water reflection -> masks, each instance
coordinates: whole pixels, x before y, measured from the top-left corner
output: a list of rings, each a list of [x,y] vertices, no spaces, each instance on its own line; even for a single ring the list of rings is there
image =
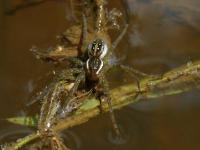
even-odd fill
[[[19,138],[23,137],[32,133],[33,131],[33,130],[28,128],[22,127],[11,126],[7,125],[8,126],[1,126],[0,133],[0,145],[3,144],[4,144],[10,141],[11,142],[12,142]],[[1,123],[2,125],[2,120]]]
[[[174,67],[178,66],[191,60],[196,60],[200,58],[200,36],[199,32],[200,22],[199,17],[200,13],[199,9],[200,3],[198,0],[182,0],[178,1],[166,0],[127,0],[132,11],[131,24],[128,33],[117,49],[117,57],[125,56],[125,59],[120,59],[121,63],[128,64],[146,73],[162,73]],[[83,125],[73,128],[72,132],[75,140],[78,146],[74,149],[92,149],[96,146],[96,149],[112,149],[169,150],[177,150],[200,149],[200,145],[198,140],[200,135],[199,131],[200,123],[198,117],[200,113],[199,92],[189,92],[191,93],[175,96],[167,97],[130,106],[123,109],[117,113],[117,117],[126,135],[127,140],[124,144],[116,145],[109,141],[108,137],[112,127],[108,116],[104,115],[96,118]],[[51,70],[53,66],[37,61],[28,50],[34,45],[47,46],[53,46],[56,35],[65,30],[70,24],[65,20],[66,16],[66,9],[62,2],[51,1],[38,5],[16,11],[15,14],[9,16],[0,14],[0,23],[4,25],[0,27],[5,32],[1,35],[0,55],[2,68],[0,78],[1,82],[0,89],[0,117],[4,118],[16,115],[23,107],[35,85],[40,84],[39,78],[43,77],[47,73]],[[4,127],[4,123],[0,122],[0,137],[10,136],[11,132],[14,138],[18,138],[18,130],[21,135],[27,134],[32,131],[23,128],[19,130],[14,129],[9,132]],[[119,73],[112,76],[111,82],[118,83]],[[113,4],[117,6],[118,2],[114,0]]]

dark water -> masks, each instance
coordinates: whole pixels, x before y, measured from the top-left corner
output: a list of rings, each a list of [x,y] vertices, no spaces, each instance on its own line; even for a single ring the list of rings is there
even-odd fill
[[[108,115],[103,115],[91,120],[84,124],[66,131],[63,135],[70,145],[76,149],[86,150],[87,149],[125,149],[130,150],[134,149],[139,150],[200,150],[200,121],[199,117],[200,113],[200,95],[198,91],[191,91],[191,92],[179,95],[165,97],[150,101],[143,102],[126,107],[121,110],[116,112],[117,118],[126,135],[126,143],[118,145],[109,140],[111,132],[111,124]],[[5,2],[2,0],[0,2],[0,102],[0,118],[5,118],[19,115],[24,108],[24,104],[27,103],[33,90],[38,86],[39,82],[46,74],[52,70],[52,65],[41,62],[35,59],[29,50],[32,45],[51,47],[55,42],[55,37],[67,28],[72,23],[69,18],[70,14],[64,1],[51,1],[36,5],[22,8],[9,15],[5,13]],[[130,27],[128,33],[116,50],[117,56],[123,58],[122,63],[130,65],[144,72],[155,74],[164,72],[187,62],[200,59],[200,2],[197,0],[181,0],[177,1],[169,0],[128,0],[129,5],[132,14]],[[2,120],[0,122],[0,140],[4,139],[8,139],[12,140],[30,133],[32,129],[27,129],[9,124]],[[118,81],[119,74],[112,74],[112,78],[113,86],[127,81],[122,80]],[[112,1],[111,7],[121,7],[119,1]],[[120,74],[122,78],[126,74]]]

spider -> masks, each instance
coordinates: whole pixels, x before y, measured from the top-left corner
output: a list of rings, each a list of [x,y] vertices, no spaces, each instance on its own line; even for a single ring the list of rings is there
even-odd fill
[[[143,76],[147,76],[146,74],[129,67],[119,64],[113,64],[109,61],[113,54],[113,51],[117,46],[124,36],[127,31],[128,27],[128,9],[126,12],[126,21],[125,25],[123,29],[116,39],[112,43],[110,37],[108,33],[108,30],[114,27],[119,29],[119,26],[117,22],[117,18],[121,16],[121,11],[120,13],[117,9],[113,9],[109,12],[107,12],[105,7],[106,3],[106,0],[94,0],[95,10],[95,23],[94,28],[90,34],[91,36],[89,40],[88,35],[88,30],[87,17],[83,12],[83,22],[81,38],[78,47],[79,55],[76,57],[67,58],[71,65],[70,72],[76,76],[74,84],[69,93],[66,101],[61,112],[61,116],[66,116],[71,110],[69,112],[69,108],[72,109],[77,108],[79,104],[76,105],[73,98],[75,94],[80,87],[80,85],[84,85],[84,88],[88,91],[92,91],[100,101],[105,100],[109,106],[109,110],[111,119],[115,132],[118,137],[122,137],[113,112],[112,103],[109,92],[109,85],[105,75],[108,71],[114,67],[119,67],[127,72],[131,72],[137,82],[138,87],[138,91],[140,91],[139,79],[135,74]],[[51,58],[48,54],[41,57],[46,57]]]

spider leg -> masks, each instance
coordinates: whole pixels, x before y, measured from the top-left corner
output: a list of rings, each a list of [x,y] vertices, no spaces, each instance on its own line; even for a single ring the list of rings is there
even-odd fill
[[[125,71],[130,73],[133,74],[137,75],[141,77],[144,77],[153,76],[142,72],[138,70],[133,68],[134,67],[127,66],[120,64],[115,65],[117,66],[124,70]]]
[[[72,65],[73,63],[73,67],[78,67],[76,68],[83,67],[84,64],[83,61],[82,61],[77,57],[71,57],[73,58],[69,58],[68,60]],[[73,69],[73,68],[72,67],[72,69]]]
[[[81,36],[79,43],[78,50],[79,57],[83,52],[84,54],[84,50],[82,49],[84,49],[84,45],[87,37],[88,36],[87,33],[88,35],[87,30],[87,19],[84,13],[82,16],[83,22],[82,27],[82,31]]]
[[[85,73],[83,70],[76,78],[73,86],[69,92],[68,96],[64,104],[64,109],[63,107],[62,115],[60,115],[65,117],[69,111],[67,110],[68,106],[68,102],[69,103],[72,98],[73,100],[73,97],[75,93],[78,89],[79,86],[81,82],[85,80]]]
[[[136,97],[140,94],[144,92],[144,91],[141,90],[140,82],[140,78],[137,76],[143,77],[141,78],[150,77],[153,79],[151,80],[156,79],[161,77],[158,75],[151,75],[151,74],[149,75],[133,68],[131,67],[120,64],[118,64],[114,66],[119,67],[125,71],[125,72],[130,73],[135,80],[137,85],[138,90],[136,96],[134,97]]]
[[[77,77],[75,81],[74,85],[71,89],[67,99],[71,99],[74,95],[78,88],[81,82],[85,79],[85,74],[83,70]]]
[[[119,64],[117,66],[119,67],[126,72],[130,73],[135,80],[137,85],[138,90],[138,94],[136,94],[136,98],[140,92],[141,94],[140,80],[138,76],[136,75],[142,76],[140,77],[145,77],[150,76],[146,74],[142,72],[141,72],[138,70],[134,69],[134,68]]]
[[[109,87],[108,82],[102,74],[101,79],[102,77],[101,82],[102,83],[100,83],[103,88],[103,93],[105,97],[107,104],[108,104],[110,116],[114,131],[115,131],[117,137],[120,138],[122,137],[121,134],[119,127],[116,120],[112,105],[112,101],[109,95]]]
[[[88,28],[87,30],[87,19],[84,13],[83,16],[83,44],[86,39],[87,37],[88,32],[87,34],[87,32]]]
[[[115,49],[124,36],[127,31],[129,24],[129,20],[130,20],[129,18],[130,14],[130,10],[128,6],[126,1],[125,0],[121,0],[122,5],[127,8],[123,9],[125,10],[125,17],[124,15],[125,19],[125,25],[119,36],[117,38],[113,43],[111,48],[113,49],[111,50]]]
[[[70,4],[71,14],[72,19],[76,22],[77,22],[77,18],[75,14],[75,10],[74,6],[75,8],[74,4],[75,5],[73,1],[74,0],[70,0]]]
[[[129,25],[127,24],[126,24],[122,31],[117,38],[116,38],[111,47],[112,50],[114,50],[122,39],[127,31]]]
[[[108,96],[108,98],[106,98],[109,108],[110,117],[112,122],[113,127],[117,136],[117,137],[121,137],[121,133],[118,125],[116,120],[114,112],[112,106],[111,100]]]

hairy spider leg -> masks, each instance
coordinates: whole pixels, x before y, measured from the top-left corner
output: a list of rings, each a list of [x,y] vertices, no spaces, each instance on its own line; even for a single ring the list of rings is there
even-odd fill
[[[68,61],[75,66],[74,67],[74,68],[71,69],[74,70],[75,72],[75,70],[79,70],[79,72],[81,72],[80,69],[78,69],[79,67],[83,67],[84,64],[82,60],[81,60],[77,57],[71,57],[73,58],[69,58]],[[76,67],[77,67],[78,68],[76,68]]]
[[[43,102],[43,100],[44,96],[48,94],[48,91],[50,91],[54,89],[57,85],[57,84],[61,84],[64,82],[62,81],[68,80],[72,79],[71,78],[69,74],[76,74],[80,73],[80,69],[74,68],[69,68],[71,69],[66,69],[68,70],[64,71],[60,74],[59,75],[56,79],[56,80],[60,80],[56,83],[54,83],[54,82],[49,85],[42,90],[43,91],[38,92],[38,95],[35,97],[31,98],[31,100],[25,105],[28,107],[29,107],[36,103],[40,101]],[[70,61],[72,61],[72,60],[80,65],[80,61],[77,61],[79,60],[74,58],[73,60],[71,57]],[[47,76],[48,76],[53,73],[48,73]]]
[[[68,106],[67,105],[70,99],[72,99],[79,86],[81,82],[85,80],[85,72],[83,71],[81,71],[78,76],[77,76],[75,80],[74,85],[71,89],[67,98],[66,102],[64,106]]]
[[[118,67],[125,71],[126,72],[130,73],[135,80],[138,88],[138,91],[135,97],[136,97],[141,93],[142,93],[140,85],[140,78],[139,80],[138,76],[145,78],[143,77],[153,77],[157,78],[157,76],[153,75],[149,75],[133,68],[131,67],[120,64],[114,64],[116,65],[111,65],[113,66],[108,69],[111,69],[113,67]]]
[[[116,119],[113,109],[112,105],[112,101],[109,95],[109,86],[108,82],[103,74],[102,76],[101,74],[101,81],[100,83],[103,88],[103,93],[106,97],[105,98],[108,105],[109,111],[110,116],[113,127],[114,130],[118,138],[121,138],[122,137],[121,134],[118,124],[116,120]]]
[[[140,71],[135,69],[131,67],[120,64],[115,64],[109,67],[111,68],[107,69],[109,70],[115,67],[119,67],[120,68],[126,72],[130,73],[132,75],[136,82],[138,89],[138,93],[142,92],[141,91],[140,85],[140,81],[137,75],[142,76],[140,77],[145,77],[150,76],[148,74],[141,72]]]
[[[111,48],[113,49],[111,50],[114,50],[122,39],[127,31],[129,25],[129,21],[130,19],[129,18],[130,14],[130,10],[128,5],[126,1],[125,0],[121,0],[122,6],[123,4],[125,8],[125,6],[127,7],[123,10],[125,10],[125,25],[122,31],[115,41],[113,43]]]
[[[75,5],[73,1],[74,0],[70,0],[70,4],[71,14],[73,16],[71,16],[74,21],[78,22],[77,18],[75,14],[75,10],[74,6],[75,8],[74,4]]]
[[[127,31],[129,25],[127,23],[120,34],[112,44],[111,49],[114,50],[122,39]]]
[[[83,50],[87,36],[88,36],[87,29],[88,31],[87,26],[87,20],[85,14],[82,14],[82,23],[83,21],[82,26],[82,30],[81,37],[79,43],[78,50],[78,54],[79,56],[82,55],[84,50]]]
[[[140,85],[140,81],[136,74],[139,74],[143,76],[145,75],[145,76],[147,75],[143,73],[137,70],[136,70],[133,68],[123,65],[119,64],[118,66],[126,72],[131,73],[131,74],[135,80],[137,84],[138,89],[138,93],[140,93],[141,90]]]

